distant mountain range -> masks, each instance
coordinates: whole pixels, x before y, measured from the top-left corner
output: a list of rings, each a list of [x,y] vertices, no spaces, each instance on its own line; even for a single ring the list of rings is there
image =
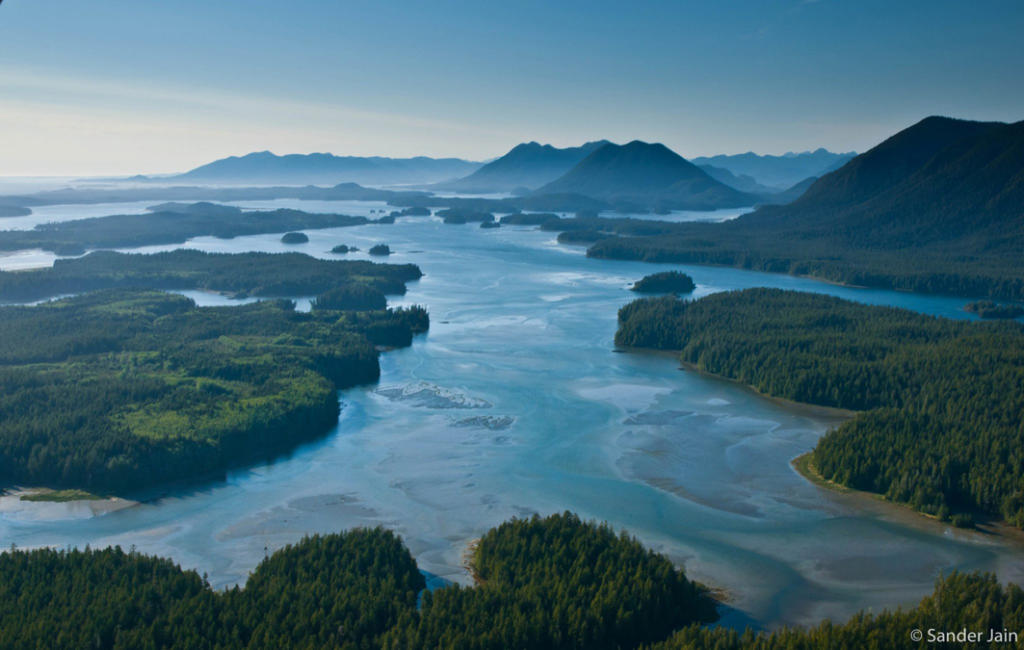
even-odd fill
[[[605,200],[614,205],[644,209],[686,209],[705,210],[753,205],[760,201],[760,197],[739,191],[714,179],[704,171],[661,144],[634,141],[624,145],[608,143],[592,152],[561,177],[539,188],[533,194],[577,194]]]
[[[604,238],[591,249],[593,255],[619,258],[740,265],[751,268],[807,274],[855,284],[921,291],[1024,300],[1024,121],[1011,124],[929,117],[893,136],[812,183],[805,193],[790,204],[762,207],[731,222],[709,226],[676,225],[655,237]]]
[[[501,157],[484,165],[468,176],[454,181],[440,183],[430,188],[434,190],[472,194],[501,193],[516,193],[523,194],[540,187],[561,176],[595,150],[609,143],[605,140],[586,143],[580,147],[556,148],[551,145],[534,142],[520,144]]]
[[[714,179],[733,188],[744,192],[761,195],[766,195],[780,192],[777,188],[769,187],[758,182],[751,176],[744,174],[737,175],[727,169],[706,164],[702,164],[697,166]]]
[[[741,179],[745,176],[768,189],[776,191],[789,188],[811,177],[819,177],[842,166],[856,155],[856,152],[834,153],[822,148],[812,152],[790,153],[779,155],[759,155],[751,152],[734,155],[721,155],[694,158],[690,161],[699,166],[709,166],[726,170]],[[748,191],[755,190],[739,187]]]
[[[367,185],[423,185],[465,176],[477,170],[482,163],[453,158],[438,159],[426,157],[402,158],[340,156],[325,153],[276,155],[268,151],[220,159],[176,176],[149,179],[161,182],[181,182],[211,184],[300,184],[334,185],[345,182]]]

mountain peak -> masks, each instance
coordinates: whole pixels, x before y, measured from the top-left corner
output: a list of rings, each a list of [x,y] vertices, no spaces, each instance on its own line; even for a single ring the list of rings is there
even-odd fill
[[[623,205],[637,206],[641,209],[653,208],[710,209],[721,207],[740,207],[753,204],[757,199],[719,182],[663,144],[634,140],[624,145],[606,144],[591,153],[563,176],[537,190],[534,194],[579,194]]]

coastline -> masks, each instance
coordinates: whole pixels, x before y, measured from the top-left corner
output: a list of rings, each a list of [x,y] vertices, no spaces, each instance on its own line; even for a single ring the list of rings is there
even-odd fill
[[[993,518],[989,513],[971,512],[974,523],[971,527],[958,527],[931,514],[920,511],[907,504],[893,501],[880,494],[849,487],[823,477],[813,466],[813,449],[797,456],[790,461],[791,468],[805,480],[821,488],[859,500],[895,509],[902,515],[911,515],[923,522],[929,522],[956,530],[994,536],[1024,545],[1024,530],[1019,529],[1004,520]],[[698,373],[703,376],[737,385],[764,399],[771,401],[793,411],[828,420],[837,425],[858,415],[858,411],[799,402],[763,393],[752,386],[731,378],[706,371],[691,363],[682,361],[677,350],[662,350],[617,346],[615,350],[622,352],[649,354],[674,359],[682,370]]]
[[[1024,531],[1015,527],[1005,520],[996,519],[983,512],[970,513],[974,518],[974,524],[969,527],[959,527],[934,515],[920,511],[907,504],[894,501],[881,494],[849,487],[823,477],[818,471],[813,462],[813,450],[799,455],[790,461],[791,468],[804,479],[818,487],[847,496],[855,500],[882,506],[886,509],[901,515],[910,515],[922,522],[926,522],[954,530],[996,537],[1018,544],[1024,544]]]

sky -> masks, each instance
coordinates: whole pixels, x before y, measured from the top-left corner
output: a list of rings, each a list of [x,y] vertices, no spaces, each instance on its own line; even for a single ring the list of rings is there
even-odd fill
[[[483,2],[436,0],[212,0],[4,0],[0,6],[0,175],[104,175],[182,171],[220,157],[268,149],[280,154],[325,151],[340,155],[431,156],[482,160],[499,156],[519,142],[535,140],[565,147],[596,139],[659,141],[688,157],[738,152],[779,153],[819,148],[862,151],[929,114],[1011,122],[1024,119],[1024,1],[745,0],[633,2],[558,0]]]

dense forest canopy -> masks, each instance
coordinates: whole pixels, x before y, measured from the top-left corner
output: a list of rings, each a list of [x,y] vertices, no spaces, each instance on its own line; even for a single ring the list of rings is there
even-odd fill
[[[405,294],[405,283],[422,277],[420,269],[413,264],[398,265],[356,261],[323,260],[297,253],[212,253],[183,249],[151,254],[127,254],[108,251],[98,251],[80,258],[58,259],[51,268],[10,272],[0,271],[0,300],[25,301],[92,290],[112,288],[140,288],[174,290],[197,289],[239,295],[274,297],[317,294],[340,286],[363,285],[387,295]]]
[[[327,432],[338,420],[337,389],[378,379],[380,370],[374,345],[408,345],[414,333],[426,330],[427,316],[421,308],[353,313],[320,308],[306,315],[295,311],[293,302],[282,300],[231,307],[199,308],[183,296],[136,290],[106,290],[32,307],[0,307],[0,413],[0,473],[5,484],[37,485],[105,492],[130,490],[179,479],[198,478],[249,461],[265,459]]]
[[[631,648],[663,638],[673,630],[691,623],[708,622],[716,618],[714,605],[702,588],[692,582],[667,559],[648,550],[633,538],[615,533],[610,527],[584,523],[570,513],[542,519],[514,520],[489,531],[478,543],[470,562],[479,584],[473,588],[450,587],[425,595],[420,613],[407,625],[397,627],[386,636],[385,648],[578,648],[599,649]]]
[[[244,586],[218,592],[194,571],[184,571],[170,561],[116,548],[100,550],[13,550],[0,554],[0,647],[68,648],[317,648],[413,650],[441,648],[465,650],[518,648],[561,650],[644,647],[659,650],[883,650],[907,646],[911,630],[984,630],[1020,630],[1024,625],[1024,593],[1017,585],[1001,586],[993,576],[955,574],[937,580],[935,590],[914,609],[855,615],[847,624],[826,622],[809,630],[789,627],[766,635],[702,626],[714,618],[714,605],[702,587],[690,581],[664,557],[642,547],[635,539],[568,514],[510,521],[484,534],[472,555],[472,567],[481,579],[475,587],[448,586],[426,594],[424,578],[401,539],[381,528],[310,537],[271,554],[257,566]],[[980,643],[958,647],[989,647]]]
[[[823,477],[859,489],[871,491],[959,524],[969,523],[972,512],[998,516],[1024,528],[1024,371],[1024,325],[952,321],[895,308],[863,305],[823,295],[767,289],[752,289],[711,295],[689,303],[672,297],[640,299],[621,309],[616,344],[681,351],[681,360],[700,369],[749,384],[762,393],[813,404],[863,411],[821,439],[812,460]]]

